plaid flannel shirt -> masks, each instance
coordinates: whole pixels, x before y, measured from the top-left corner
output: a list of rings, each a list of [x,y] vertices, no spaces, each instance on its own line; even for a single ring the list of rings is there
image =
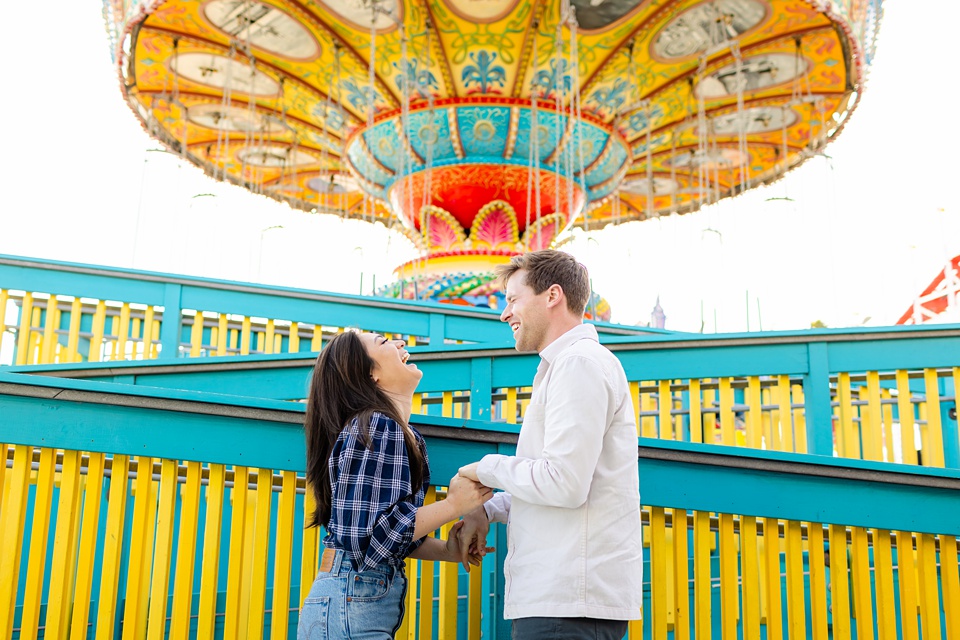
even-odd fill
[[[413,490],[407,449],[401,425],[383,414],[373,413],[368,431],[370,448],[360,442],[360,430],[356,417],[344,428],[332,450],[329,465],[332,488],[331,516],[324,542],[325,546],[343,550],[356,570],[371,568],[385,562],[398,567],[407,556],[422,544],[423,539],[413,540],[417,509],[423,505],[425,492],[430,483],[424,438],[413,428],[414,433],[424,458],[423,486]]]

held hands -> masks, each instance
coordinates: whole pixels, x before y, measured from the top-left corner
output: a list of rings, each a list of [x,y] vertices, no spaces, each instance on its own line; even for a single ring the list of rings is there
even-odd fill
[[[494,550],[494,547],[488,547],[472,548],[469,544],[464,546],[460,539],[465,522],[462,520],[452,526],[445,544],[445,549],[448,560],[454,562],[461,561],[466,571],[469,572],[469,566],[480,566],[483,557],[486,553]]]
[[[494,550],[494,548],[485,546],[489,525],[489,521],[485,510],[482,505],[465,515],[451,530],[450,538],[457,537],[459,553],[458,558],[466,571],[470,571],[470,565],[479,565],[479,561],[486,553]]]
[[[480,482],[477,473],[477,469],[479,465],[479,462],[475,462],[468,465],[461,467],[458,472],[458,475],[467,478],[476,482]]]
[[[492,497],[493,493],[492,489],[481,484],[475,480],[469,479],[458,474],[452,478],[449,483],[446,501],[451,501],[456,508],[457,515],[462,515],[480,506]]]

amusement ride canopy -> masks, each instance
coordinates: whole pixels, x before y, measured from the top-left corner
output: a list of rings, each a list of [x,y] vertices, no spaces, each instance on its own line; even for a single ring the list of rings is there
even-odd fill
[[[385,294],[495,306],[492,268],[520,252],[560,244],[573,226],[584,229],[690,211],[776,179],[819,151],[838,134],[856,105],[872,55],[881,9],[879,0],[320,0],[105,0],[104,9],[125,97],[150,134],[207,173],[303,209],[380,222],[405,234],[420,249],[422,257],[397,269],[399,280]]]

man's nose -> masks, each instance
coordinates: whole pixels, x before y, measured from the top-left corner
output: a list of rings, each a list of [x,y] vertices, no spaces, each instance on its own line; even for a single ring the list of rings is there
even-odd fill
[[[500,320],[505,323],[510,316],[511,314],[511,306],[507,305],[504,309],[500,316]]]

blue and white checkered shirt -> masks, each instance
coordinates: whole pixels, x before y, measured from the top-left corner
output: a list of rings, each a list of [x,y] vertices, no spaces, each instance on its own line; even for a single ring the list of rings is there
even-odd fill
[[[413,540],[417,509],[423,505],[425,492],[430,483],[424,438],[412,428],[424,458],[423,485],[413,491],[410,465],[402,428],[397,422],[380,413],[374,413],[368,430],[369,448],[361,443],[357,418],[344,428],[332,450],[329,465],[332,488],[331,516],[324,542],[325,547],[342,549],[356,570],[373,568],[384,562],[399,567],[406,557],[423,543],[423,539]]]

